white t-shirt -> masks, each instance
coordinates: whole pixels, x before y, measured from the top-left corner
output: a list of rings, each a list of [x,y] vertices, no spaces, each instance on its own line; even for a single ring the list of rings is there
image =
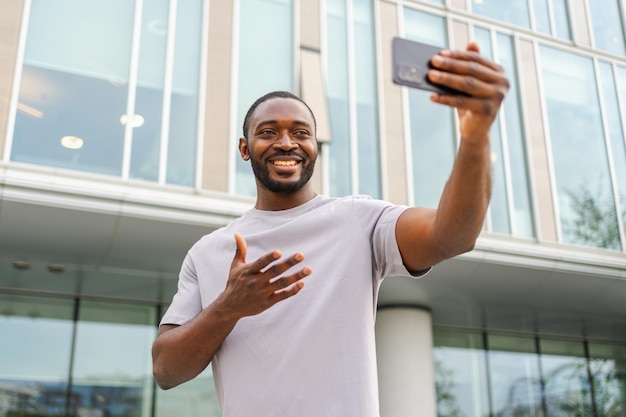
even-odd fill
[[[192,319],[224,290],[236,247],[234,237],[235,232],[241,233],[248,244],[247,263],[276,249],[285,257],[301,251],[306,259],[293,269],[311,266],[312,274],[304,279],[305,286],[298,294],[257,315],[241,319],[220,347],[212,361],[216,390],[225,417],[331,417],[379,417],[374,327],[378,290],[383,277],[390,275],[411,276],[402,263],[395,236],[396,221],[406,207],[364,197],[332,198],[317,196],[310,201],[293,209],[278,211],[263,211],[252,209],[225,227],[205,236],[190,249],[183,263],[177,292],[161,323],[182,325]]]

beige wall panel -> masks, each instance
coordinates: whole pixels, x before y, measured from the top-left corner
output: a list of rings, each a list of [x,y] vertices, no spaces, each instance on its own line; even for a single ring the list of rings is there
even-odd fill
[[[229,1],[210,1],[208,47],[208,61],[206,79],[206,108],[205,113],[202,188],[219,191],[228,192],[228,185],[229,159],[229,147],[231,143],[237,144],[240,134],[238,130],[231,138],[229,129],[231,98],[230,94],[232,69],[231,64],[233,4]]]
[[[320,19],[321,19],[320,12],[320,0],[302,0],[299,2],[300,14],[300,44],[309,48],[317,49],[321,49],[321,36],[320,32],[321,28]]]
[[[327,142],[331,140],[330,133],[329,117],[325,93],[326,89],[323,74],[321,59],[321,29],[320,0],[303,0],[299,1],[300,15],[299,19],[300,29],[300,97],[307,102],[315,115],[317,124],[317,137],[320,142]],[[315,172],[311,180],[314,190],[319,193],[323,193],[323,160],[320,156],[317,160]]]
[[[450,46],[451,48],[464,50],[466,47],[470,39],[470,29],[468,24],[464,22],[455,21],[452,22],[452,42]]]
[[[585,0],[570,0],[569,4],[573,27],[572,27],[574,43],[578,46],[591,47],[591,42],[590,29],[587,24],[586,13]],[[592,0],[597,1],[599,0]]]
[[[404,126],[402,104],[402,88],[392,83],[392,52],[391,48],[392,38],[399,33],[397,5],[381,1],[379,4],[380,16],[382,71],[382,96],[380,102],[383,124],[383,129],[386,159],[385,163],[387,170],[385,177],[388,181],[385,185],[386,193],[385,198],[393,203],[402,204],[408,204],[407,185],[407,173],[405,161],[404,132]]]
[[[450,4],[452,9],[458,9],[462,11],[466,11],[468,9],[466,0],[452,0]]]
[[[557,231],[554,214],[554,198],[551,187],[549,163],[543,118],[537,74],[533,43],[529,41],[522,40],[519,44],[520,50],[521,85],[524,86],[524,109],[527,119],[528,133],[530,145],[531,168],[534,174],[535,197],[538,209],[538,219],[539,239],[543,241],[557,241]]]
[[[21,26],[22,15],[24,4],[24,0],[4,0],[0,2],[0,158],[3,154],[6,143],[6,130],[8,125],[10,100],[12,93],[19,41],[19,37]]]
[[[300,53],[301,75],[301,89],[300,96],[309,106],[315,115],[317,127],[316,132],[317,139],[321,143],[331,142],[328,109],[325,94],[325,87],[322,75],[322,69],[321,56],[319,52],[307,49],[301,49]],[[311,181],[316,192],[322,193],[323,180],[322,175],[324,168],[322,165],[322,157],[317,159],[317,166]]]

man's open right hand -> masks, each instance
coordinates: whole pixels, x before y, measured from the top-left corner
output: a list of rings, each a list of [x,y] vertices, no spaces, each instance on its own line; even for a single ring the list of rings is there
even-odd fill
[[[279,302],[297,294],[304,286],[302,279],[311,274],[311,268],[307,266],[291,274],[283,275],[288,270],[304,260],[304,254],[297,252],[281,261],[282,254],[277,250],[262,256],[250,263],[246,263],[247,247],[246,241],[241,234],[235,233],[236,249],[225,290],[220,297],[225,306],[235,314],[241,317],[259,314]]]

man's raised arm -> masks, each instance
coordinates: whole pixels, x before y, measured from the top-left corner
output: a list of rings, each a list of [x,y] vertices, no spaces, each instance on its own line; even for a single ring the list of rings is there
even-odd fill
[[[491,195],[491,164],[489,138],[489,131],[509,88],[509,83],[501,66],[481,56],[476,43],[470,43],[465,51],[443,51],[432,59],[434,69],[428,72],[431,81],[465,92],[469,96],[433,94],[430,98],[433,102],[457,108],[460,124],[460,144],[451,174],[446,184],[437,209],[409,208],[398,219],[395,233],[405,266],[412,271],[422,270],[453,256],[472,250],[483,225]]]

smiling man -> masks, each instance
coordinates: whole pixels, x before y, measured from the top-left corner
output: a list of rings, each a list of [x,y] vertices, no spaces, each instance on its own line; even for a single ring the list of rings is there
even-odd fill
[[[331,198],[315,194],[310,181],[317,157],[316,120],[309,107],[299,98],[288,92],[272,92],[258,99],[248,110],[239,147],[241,158],[250,161],[256,179],[257,197],[255,206],[230,224],[202,238],[189,250],[181,269],[178,290],[162,320],[153,348],[154,375],[160,387],[167,389],[194,378],[211,363],[218,396],[224,417],[274,416],[289,417],[379,417],[374,328],[378,289],[385,276],[421,276],[440,261],[472,249],[483,223],[491,191],[489,131],[509,86],[501,67],[479,55],[477,46],[471,43],[465,51],[445,51],[435,57],[429,76],[434,82],[465,92],[470,96],[432,95],[431,101],[459,109],[461,142],[454,166],[437,210],[402,206],[365,197]]]

